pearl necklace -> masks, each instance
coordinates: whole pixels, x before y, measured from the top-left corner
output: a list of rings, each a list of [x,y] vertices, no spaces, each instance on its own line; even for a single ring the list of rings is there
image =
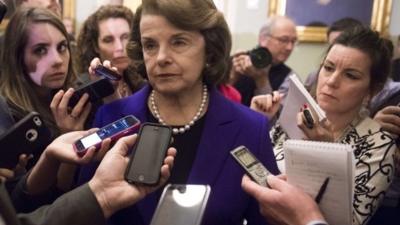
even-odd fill
[[[190,122],[187,124],[181,127],[172,129],[173,134],[182,134],[186,131],[189,130],[191,126],[193,126],[195,122],[199,119],[202,114],[205,107],[206,101],[207,103],[208,95],[207,86],[203,84],[203,90],[201,103],[197,112]],[[155,91],[153,90],[150,95],[150,103],[153,114],[156,118],[160,124],[167,125],[163,119],[162,119],[157,106],[154,99]]]

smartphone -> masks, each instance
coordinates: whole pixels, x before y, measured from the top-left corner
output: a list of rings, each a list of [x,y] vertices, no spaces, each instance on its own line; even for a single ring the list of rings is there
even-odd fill
[[[202,221],[203,216],[211,190],[209,185],[184,185],[168,184],[164,189],[158,204],[155,212],[152,218],[150,225],[163,225],[167,224],[180,225],[200,225]]]
[[[76,105],[84,93],[87,93],[89,96],[89,101],[93,103],[94,102],[101,100],[101,99],[110,95],[114,93],[114,88],[112,84],[108,79],[104,78],[98,80],[92,81],[77,88],[74,93],[70,99],[68,103],[68,106],[72,108]]]
[[[3,19],[7,12],[7,5],[4,3],[6,2],[0,1],[0,23],[1,23]]]
[[[94,146],[99,149],[103,140],[107,138],[111,138],[112,142],[113,143],[122,137],[132,134],[137,131],[140,125],[140,121],[134,115],[129,115],[125,117],[111,123],[103,127],[94,133],[84,137],[76,141],[73,146],[78,155],[83,156],[90,147]]]
[[[171,141],[172,131],[169,126],[151,123],[144,123],[141,127],[138,135],[138,139],[133,149],[128,166],[125,172],[125,179],[131,183],[138,183],[151,185],[158,184],[160,177],[160,170],[164,160],[166,153]]]
[[[310,110],[306,108],[306,109],[303,110],[303,114],[305,119],[304,121],[307,128],[312,129],[314,125],[314,120]]]
[[[122,76],[116,72],[104,66],[99,64],[94,70],[95,74],[102,76],[110,80],[112,80],[116,81],[121,80]]]
[[[246,172],[254,181],[263,186],[268,186],[267,179],[267,177],[270,173],[258,159],[251,153],[249,149],[244,146],[239,146],[230,152],[234,159],[244,168]]]
[[[0,155],[0,168],[6,168],[10,169],[14,168],[17,164],[19,160],[19,156],[22,154],[32,154],[38,158],[45,148],[51,143],[52,139],[51,132],[45,125],[38,112],[31,112],[22,119],[15,124],[7,131],[0,136],[0,144],[1,148]]]

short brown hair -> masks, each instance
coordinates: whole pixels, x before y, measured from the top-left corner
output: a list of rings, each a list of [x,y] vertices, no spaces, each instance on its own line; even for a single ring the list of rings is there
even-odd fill
[[[205,66],[202,73],[204,81],[210,84],[219,84],[227,74],[229,62],[229,56],[231,48],[231,35],[227,24],[222,13],[218,11],[214,4],[211,0],[147,0],[142,2],[142,5],[137,9],[132,31],[131,39],[127,46],[127,51],[128,55],[133,61],[138,72],[147,77],[144,64],[141,41],[140,26],[141,16],[144,14],[151,14],[160,15],[164,17],[175,26],[184,30],[199,31],[203,36],[205,41],[206,61],[207,66]]]

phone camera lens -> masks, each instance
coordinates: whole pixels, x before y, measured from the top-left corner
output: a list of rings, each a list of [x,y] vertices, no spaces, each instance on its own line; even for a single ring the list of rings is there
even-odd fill
[[[31,129],[27,131],[25,136],[27,140],[32,142],[36,140],[38,136],[38,132],[36,130],[32,129]]]
[[[38,126],[41,126],[42,124],[42,123],[39,117],[34,117],[33,119],[34,123]]]

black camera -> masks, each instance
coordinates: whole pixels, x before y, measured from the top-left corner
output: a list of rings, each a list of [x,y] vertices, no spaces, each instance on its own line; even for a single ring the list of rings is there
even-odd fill
[[[249,56],[253,66],[259,69],[264,68],[268,66],[272,63],[272,56],[270,52],[267,48],[259,46],[251,50],[247,53]]]

